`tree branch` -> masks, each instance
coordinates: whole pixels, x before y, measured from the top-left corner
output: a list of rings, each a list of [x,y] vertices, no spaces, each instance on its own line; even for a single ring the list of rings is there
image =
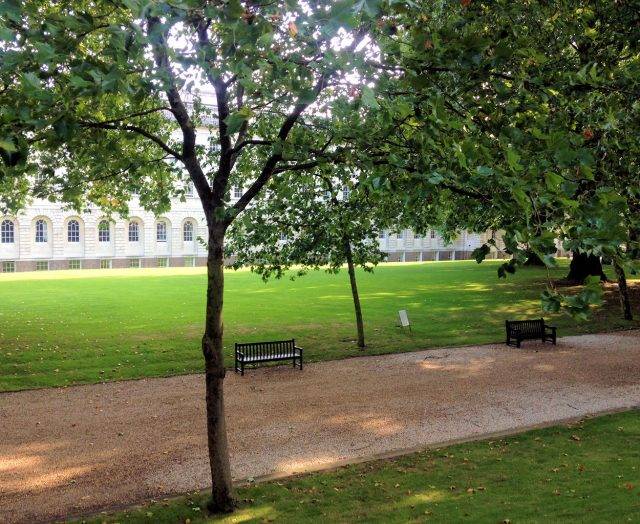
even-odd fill
[[[279,140],[284,142],[301,115],[318,97],[329,81],[336,73],[336,68],[322,73],[313,89],[313,97],[304,101],[298,101],[291,113],[287,116],[280,129],[278,135]],[[233,206],[236,214],[244,210],[250,201],[254,198],[273,175],[278,164],[283,158],[281,153],[274,153],[267,160],[260,174],[249,188]],[[362,26],[357,32],[352,43],[346,50],[348,52],[353,52],[362,41],[366,35],[366,29]]]
[[[190,175],[202,203],[205,213],[208,218],[211,211],[212,191],[206,176],[199,162],[195,151],[196,139],[195,129],[184,103],[176,86],[175,78],[169,60],[167,46],[167,29],[160,36],[153,40],[153,53],[157,67],[163,71],[168,81],[166,92],[174,116],[182,131],[183,137],[183,143],[181,159]],[[153,16],[147,18],[149,34],[161,24],[160,17]]]
[[[106,123],[108,124],[113,123],[117,123],[133,118],[150,114],[155,112],[162,111],[168,111],[173,112],[171,108],[166,106],[160,106],[147,110],[138,112],[112,119],[101,121],[101,123]]]
[[[165,151],[165,152],[179,160],[183,160],[182,155],[167,145],[162,139],[142,128],[134,125],[122,125],[115,123],[80,121],[80,126],[87,128],[103,129],[108,130],[123,130],[137,133],[152,141]]]

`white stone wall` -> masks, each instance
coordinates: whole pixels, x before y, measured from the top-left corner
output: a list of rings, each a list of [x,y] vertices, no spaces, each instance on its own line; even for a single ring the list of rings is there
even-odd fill
[[[17,216],[0,216],[0,222],[9,218],[14,224],[14,243],[0,243],[0,260],[30,261],[37,260],[49,260],[53,261],[75,259],[119,259],[161,257],[206,256],[206,250],[197,240],[198,235],[206,240],[207,230],[200,202],[197,197],[188,197],[186,202],[175,201],[171,211],[161,217],[157,217],[140,207],[136,199],[130,204],[130,217],[126,219],[118,217],[110,222],[109,242],[98,241],[98,224],[107,217],[98,209],[93,209],[80,215],[60,205],[41,200],[37,200]],[[80,225],[80,242],[68,242],[68,222],[75,219]],[[35,225],[38,219],[44,220],[47,226],[47,242],[36,242]],[[132,219],[139,223],[139,242],[129,242],[129,223]],[[164,220],[167,225],[167,240],[163,242],[157,240],[156,225],[159,220]],[[193,241],[183,242],[183,229],[185,221],[191,221],[194,226]]]
[[[156,258],[167,258],[170,265],[184,265],[184,257],[194,257],[202,263],[207,251],[197,239],[207,239],[207,228],[198,196],[188,197],[185,202],[175,201],[171,211],[159,217],[144,210],[135,199],[131,202],[129,218],[117,218],[110,222],[109,242],[98,241],[98,224],[107,217],[97,208],[80,215],[57,204],[42,200],[37,200],[18,216],[1,216],[0,221],[8,219],[15,223],[14,243],[0,243],[0,261],[15,261],[17,270],[35,269],[35,261],[50,261],[50,269],[66,269],[70,260],[83,260],[83,267],[99,267],[102,259],[114,260],[114,267],[129,267],[128,259],[138,258],[142,260],[141,266],[154,267]],[[434,230],[420,237],[410,229],[399,232],[385,231],[379,240],[381,250],[389,254],[389,260],[405,261],[446,260],[469,257],[471,252],[491,237],[491,232],[480,234],[464,232],[451,244],[446,244]],[[35,243],[35,225],[38,220],[44,220],[47,226],[47,242]],[[80,242],[69,242],[67,233],[69,220],[76,220],[80,227]],[[129,241],[129,224],[133,220],[139,224],[139,240],[135,242]],[[167,226],[167,241],[157,241],[157,223],[163,220]],[[184,242],[183,228],[186,221],[191,221],[194,226],[193,240]]]

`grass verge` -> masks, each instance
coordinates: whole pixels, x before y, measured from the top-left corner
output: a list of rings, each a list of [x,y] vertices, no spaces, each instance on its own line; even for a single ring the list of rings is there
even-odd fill
[[[574,424],[531,431],[506,438],[468,443],[407,455],[400,458],[376,461],[344,467],[334,471],[311,474],[280,481],[252,485],[238,489],[239,507],[233,515],[211,516],[205,513],[206,495],[198,494],[154,504],[111,515],[104,514],[89,522],[145,523],[149,522],[234,523],[265,522],[464,522],[613,522],[638,521],[640,506],[640,410],[583,420]]]
[[[0,391],[5,391],[198,372],[203,369],[200,345],[204,319],[205,277],[203,268],[173,268],[150,270],[65,271],[25,274],[0,274]],[[504,339],[504,319],[540,317],[540,293],[546,285],[546,270],[528,267],[502,281],[496,277],[497,262],[458,261],[415,264],[383,264],[372,274],[358,272],[369,355],[438,347],[496,342]],[[353,306],[346,272],[334,275],[316,271],[294,281],[287,279],[263,283],[259,277],[245,270],[226,274],[225,303],[225,340],[227,364],[231,365],[233,342],[294,338],[305,350],[306,361],[330,360],[363,354],[356,348]],[[599,310],[588,322],[577,323],[564,315],[551,319],[559,328],[560,336],[640,326],[639,322],[622,321],[616,295],[612,292],[608,306]],[[397,310],[407,308],[412,325],[412,333],[396,328]],[[566,274],[566,266],[551,272],[554,278]]]

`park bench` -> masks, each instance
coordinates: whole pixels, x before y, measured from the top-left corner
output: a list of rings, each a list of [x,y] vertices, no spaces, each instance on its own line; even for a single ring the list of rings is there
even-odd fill
[[[295,345],[295,339],[290,340],[261,342],[251,343],[235,343],[235,373],[239,372],[244,376],[244,369],[246,364],[254,364],[277,361],[292,360],[294,368],[298,362],[299,369],[303,369],[303,349]]]
[[[545,324],[544,319],[540,318],[541,319],[529,320],[506,321],[506,345],[513,345],[512,341],[515,341],[516,347],[520,348],[521,340],[529,340],[540,339],[543,343],[550,340],[556,346],[556,327]]]

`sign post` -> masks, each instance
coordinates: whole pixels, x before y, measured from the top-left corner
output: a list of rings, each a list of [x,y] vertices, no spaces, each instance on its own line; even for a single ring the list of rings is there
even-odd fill
[[[397,327],[401,327],[403,328],[408,327],[410,332],[411,332],[411,328],[409,319],[407,311],[403,309],[404,310],[399,310],[398,314],[399,322],[399,326]]]

